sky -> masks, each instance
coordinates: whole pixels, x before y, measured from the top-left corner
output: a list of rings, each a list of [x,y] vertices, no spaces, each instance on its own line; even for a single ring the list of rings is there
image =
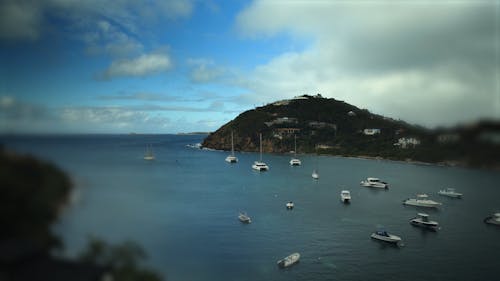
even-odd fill
[[[112,1],[90,0],[0,0],[0,133],[171,133],[215,130],[245,111],[270,102],[305,94],[334,98],[385,116],[428,127],[450,126],[486,118],[500,120],[500,0],[477,1],[375,1],[283,0],[227,1],[203,0],[118,0]]]

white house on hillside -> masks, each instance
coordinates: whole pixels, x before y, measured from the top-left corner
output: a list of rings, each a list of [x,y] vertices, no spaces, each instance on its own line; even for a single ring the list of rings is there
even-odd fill
[[[381,130],[379,129],[373,128],[369,128],[371,129],[364,129],[363,132],[364,135],[373,135],[380,134]]]
[[[393,144],[396,146],[398,146],[404,149],[412,147],[414,147],[420,144],[420,140],[417,140],[419,139],[413,137],[409,138],[403,137],[404,138],[399,138],[397,143]]]

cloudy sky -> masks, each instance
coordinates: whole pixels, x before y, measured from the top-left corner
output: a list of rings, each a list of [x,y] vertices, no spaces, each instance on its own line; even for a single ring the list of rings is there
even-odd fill
[[[214,130],[244,111],[266,103],[299,95],[320,93],[324,96],[342,100],[375,113],[429,127],[467,122],[481,118],[500,118],[500,0],[478,1],[338,1],[321,0],[219,1],[185,0],[145,1],[125,0],[108,1],[92,0],[0,0],[0,133],[21,132],[62,133],[169,133]]]

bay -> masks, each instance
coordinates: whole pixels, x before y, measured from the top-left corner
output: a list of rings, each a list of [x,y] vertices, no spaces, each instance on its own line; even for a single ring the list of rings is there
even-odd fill
[[[390,161],[307,155],[298,155],[303,165],[294,168],[289,165],[290,155],[263,154],[263,159],[270,167],[270,171],[261,173],[251,170],[251,164],[259,157],[257,153],[235,153],[240,162],[231,165],[223,161],[228,152],[195,149],[185,145],[201,143],[203,135],[69,135],[65,136],[2,136],[0,140],[7,148],[23,153],[30,153],[55,163],[70,175],[75,185],[70,204],[62,213],[60,219],[54,226],[54,231],[62,237],[65,246],[64,255],[75,257],[85,246],[90,234],[114,244],[133,239],[143,246],[150,257],[145,264],[164,274],[170,280],[496,280],[500,245],[500,228],[483,224],[483,218],[500,209],[500,173],[493,171],[412,164]],[[440,223],[442,228],[437,234],[413,227],[408,222],[420,209],[402,205],[402,200],[425,192],[433,199],[444,204],[439,210],[423,210]],[[370,234],[380,227],[402,237],[406,246],[399,248],[370,239]],[[359,182],[367,177],[378,177],[389,182],[390,190],[377,190],[360,186]],[[301,252],[300,263],[290,268],[278,269],[276,261],[294,252]],[[463,200],[437,196],[437,191],[450,186],[465,194]],[[352,203],[348,205],[340,203],[340,192],[343,188],[351,191]],[[237,218],[239,211],[246,211],[252,218],[252,224],[241,224]],[[152,145],[156,161],[144,161],[143,156],[148,145]],[[320,180],[311,179],[311,171],[319,168]],[[295,202],[295,208],[290,212],[284,206],[289,200]]]

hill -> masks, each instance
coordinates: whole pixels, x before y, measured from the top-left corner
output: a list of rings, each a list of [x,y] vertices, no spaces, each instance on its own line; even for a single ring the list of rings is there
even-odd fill
[[[432,130],[375,114],[344,102],[319,95],[313,96],[305,95],[288,100],[282,100],[246,111],[207,136],[202,145],[204,147],[221,150],[231,150],[231,131],[234,135],[234,143],[236,151],[259,151],[259,133],[263,133],[263,152],[284,153],[294,150],[294,136],[297,136],[297,153],[313,153],[346,156],[378,157],[387,159],[463,165],[498,167],[500,156],[500,124],[496,122],[487,122],[461,127]]]

